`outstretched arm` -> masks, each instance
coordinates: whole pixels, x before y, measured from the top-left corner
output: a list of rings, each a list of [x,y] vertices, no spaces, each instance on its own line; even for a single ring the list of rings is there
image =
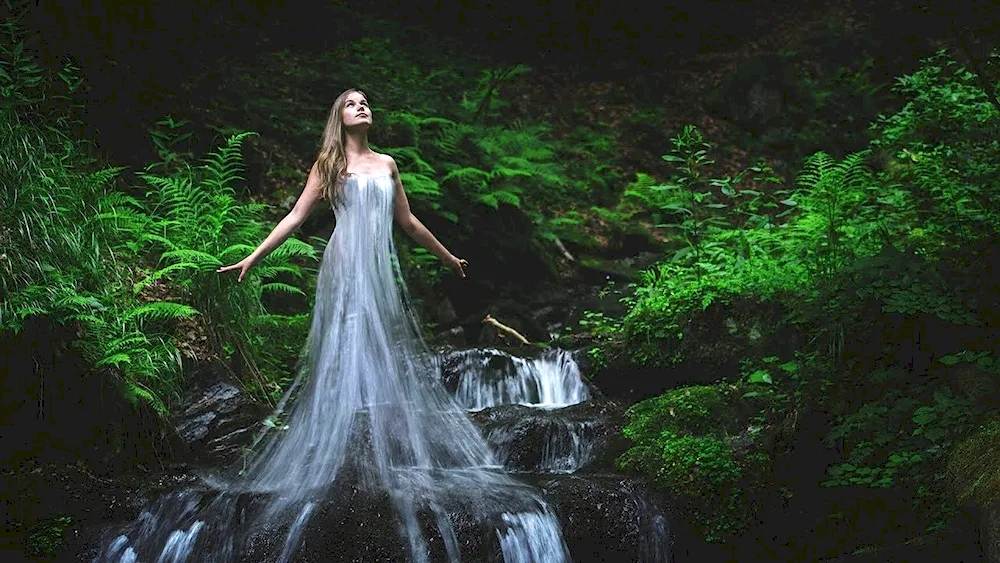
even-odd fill
[[[229,270],[240,269],[237,282],[242,282],[247,272],[287,239],[306,219],[315,205],[322,198],[322,186],[314,163],[309,173],[306,184],[294,207],[274,228],[261,244],[247,257],[235,264],[218,268],[217,272],[221,273]]]
[[[455,257],[437,239],[411,212],[401,181],[396,163],[391,157],[387,157],[389,161],[393,181],[395,185],[394,212],[394,218],[403,230],[416,242],[434,254],[447,265],[455,269],[465,278],[465,267],[469,264],[466,260]]]

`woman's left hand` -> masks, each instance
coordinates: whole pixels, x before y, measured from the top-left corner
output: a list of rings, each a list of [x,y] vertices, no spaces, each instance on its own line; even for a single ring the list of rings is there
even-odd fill
[[[461,259],[453,255],[451,255],[447,258],[446,263],[449,267],[453,268],[459,272],[463,278],[466,278],[465,268],[468,266],[468,261],[464,259]]]

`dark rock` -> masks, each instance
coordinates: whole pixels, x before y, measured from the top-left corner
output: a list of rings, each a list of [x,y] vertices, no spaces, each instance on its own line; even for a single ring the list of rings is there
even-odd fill
[[[858,549],[854,553],[831,559],[824,559],[824,563],[904,563],[930,561],[965,563],[993,562],[998,560],[983,556],[981,547],[975,540],[974,534],[959,526],[950,526],[941,531],[886,546]]]
[[[979,530],[979,542],[982,546],[984,555],[984,559],[990,563],[1000,563],[1000,507],[994,505],[981,509],[981,518]]]
[[[192,460],[224,464],[237,458],[242,452],[244,447],[251,443],[259,424],[268,413],[267,407],[255,401],[237,385],[221,377],[209,368],[195,376],[195,385],[184,400],[183,405],[172,419],[178,434],[186,445]]]
[[[800,90],[799,75],[792,58],[781,54],[763,55],[753,58],[726,78],[717,91],[710,93],[707,100],[710,107],[718,114],[753,132],[759,132],[781,120],[789,102],[805,96]]]
[[[53,544],[57,561],[92,561],[101,545],[101,538],[108,525],[133,521],[145,506],[164,492],[191,485],[197,482],[197,478],[186,472],[182,465],[143,472],[134,470],[129,473],[98,476],[90,472],[83,463],[69,465],[44,465],[23,467],[20,471],[0,473],[0,491],[20,491],[16,498],[5,499],[5,524],[9,532],[15,532],[20,528],[25,537],[48,519],[56,517],[70,517],[70,522],[62,527],[62,537]]]
[[[310,516],[292,560],[303,563],[349,562],[354,563],[392,563],[410,560],[409,544],[399,528],[399,517],[387,492],[362,487],[355,483],[336,488],[330,500],[321,502]],[[495,535],[488,522],[470,513],[451,513],[449,519],[457,540],[459,550],[463,561],[502,562]],[[251,540],[240,561],[251,563],[276,560],[283,550],[290,523],[290,517],[261,529]],[[431,561],[448,561],[445,543],[438,530],[432,512],[422,509],[417,516],[426,541]]]
[[[629,446],[621,434],[623,409],[616,403],[604,401],[588,401],[560,409],[544,410],[518,405],[500,405],[473,414],[472,418],[480,427],[497,458],[508,470],[544,473],[548,472],[561,473],[595,469],[613,469],[613,460]]]
[[[564,537],[570,549],[572,559],[576,563],[615,561],[628,561],[654,563],[670,561],[672,539],[669,524],[670,516],[664,500],[653,493],[644,482],[624,475],[603,475],[590,474],[561,476],[543,480],[538,483],[562,523]]]

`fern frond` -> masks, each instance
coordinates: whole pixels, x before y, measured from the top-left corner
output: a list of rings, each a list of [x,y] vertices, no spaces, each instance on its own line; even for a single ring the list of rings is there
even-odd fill
[[[502,190],[498,190],[477,196],[476,200],[494,209],[498,209],[500,204],[503,203],[517,207],[520,207],[520,199],[514,194],[510,192]]]
[[[417,168],[417,173],[428,175],[435,175],[437,170],[423,159],[419,151],[416,147],[408,146],[410,147],[385,148],[383,151],[392,156],[396,159],[403,160],[404,166]]]
[[[71,310],[75,312],[79,312],[87,309],[101,311],[107,309],[104,305],[92,295],[88,295],[70,294],[53,301],[53,306],[58,308]]]
[[[431,202],[440,198],[442,194],[440,187],[437,181],[430,177],[422,174],[405,172],[407,173],[400,173],[400,178],[403,184],[407,194],[415,199],[427,202]]]
[[[269,292],[289,294],[296,294],[305,296],[305,293],[300,289],[294,286],[279,282],[274,282],[270,283],[262,284],[261,289],[262,292]]]
[[[159,301],[145,304],[127,311],[123,316],[123,320],[140,319],[152,319],[156,320],[186,318],[192,317],[201,314],[198,310],[188,305],[173,302]]]
[[[166,237],[153,233],[145,233],[140,236],[140,242],[158,242],[169,250],[177,250],[179,247],[173,241]]]
[[[462,145],[475,131],[473,127],[463,123],[454,123],[442,129],[432,143],[434,147],[441,151],[446,157],[466,160],[470,160],[468,152]]]
[[[117,352],[101,358],[94,364],[98,367],[109,365],[112,365],[116,367],[120,367],[124,364],[131,363],[132,359],[127,353]]]
[[[198,264],[190,262],[179,262],[153,272],[143,279],[133,285],[133,293],[137,294],[150,285],[159,279],[166,276],[171,273],[186,270],[194,270],[196,271],[201,269]]]
[[[280,273],[285,273],[293,275],[296,277],[300,277],[301,273],[298,267],[287,265],[274,265],[262,264],[257,269],[257,275],[261,278],[271,278]]]
[[[442,182],[455,181],[463,188],[472,188],[476,190],[480,190],[485,188],[491,178],[491,174],[484,170],[473,167],[461,167],[450,171],[443,177]]]
[[[298,256],[316,259],[316,249],[311,245],[299,239],[290,237],[281,245],[269,254],[267,258],[273,260],[279,259],[283,260],[293,256]]]
[[[256,247],[250,244],[242,243],[237,243],[226,247],[219,252],[219,258],[223,261],[230,261],[230,257],[237,258],[242,258],[248,255],[255,250]]]
[[[221,260],[209,253],[193,249],[178,249],[163,253],[160,260],[183,262],[187,262],[197,264],[200,269],[205,269],[216,268],[222,266]]]
[[[225,143],[214,151],[208,153],[202,160],[202,164],[200,168],[206,172],[205,182],[213,192],[231,190],[232,185],[246,180],[240,175],[245,168],[242,156],[242,141],[248,137],[258,135],[252,131],[247,131],[230,136]]]

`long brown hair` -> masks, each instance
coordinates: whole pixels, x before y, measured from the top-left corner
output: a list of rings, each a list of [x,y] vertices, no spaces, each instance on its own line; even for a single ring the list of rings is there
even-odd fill
[[[338,205],[341,201],[341,192],[343,181],[346,176],[347,162],[344,144],[344,132],[342,116],[342,112],[347,96],[354,92],[359,93],[367,99],[367,94],[356,88],[351,88],[341,93],[334,101],[322,136],[320,150],[316,160],[318,173],[323,183],[323,193],[325,198],[330,201],[332,206]]]

